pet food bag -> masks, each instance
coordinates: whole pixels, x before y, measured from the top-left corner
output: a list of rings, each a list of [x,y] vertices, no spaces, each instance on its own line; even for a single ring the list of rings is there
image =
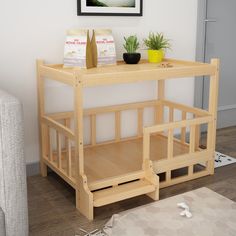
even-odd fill
[[[105,30],[94,30],[93,32],[92,43],[93,63],[93,65],[94,67],[108,65],[115,65],[116,63],[116,55],[115,42],[112,33],[112,31],[108,29],[103,29]]]
[[[91,45],[89,37],[89,31],[87,30],[68,30],[65,44],[64,53],[64,67],[72,67],[87,68],[91,68],[93,65],[92,54],[91,49]]]

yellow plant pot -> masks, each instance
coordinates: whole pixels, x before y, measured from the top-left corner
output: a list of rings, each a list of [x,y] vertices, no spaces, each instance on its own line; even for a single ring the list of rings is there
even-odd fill
[[[148,59],[150,63],[158,63],[162,62],[162,61],[164,57],[164,51],[162,50],[148,50]]]

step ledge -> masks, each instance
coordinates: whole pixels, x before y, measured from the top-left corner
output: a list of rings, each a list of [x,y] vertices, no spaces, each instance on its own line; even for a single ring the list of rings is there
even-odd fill
[[[97,191],[93,193],[94,203],[94,207],[98,207],[110,204],[116,202],[120,201],[137,196],[149,193],[154,192],[156,188],[157,187],[149,182],[150,181],[144,180],[140,180],[133,182],[129,183],[120,185],[116,187],[111,188]]]

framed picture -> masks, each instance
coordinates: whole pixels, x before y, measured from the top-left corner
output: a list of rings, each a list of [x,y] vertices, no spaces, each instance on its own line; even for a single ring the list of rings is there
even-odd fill
[[[143,0],[77,0],[78,15],[92,15],[111,16],[142,16],[143,10]]]

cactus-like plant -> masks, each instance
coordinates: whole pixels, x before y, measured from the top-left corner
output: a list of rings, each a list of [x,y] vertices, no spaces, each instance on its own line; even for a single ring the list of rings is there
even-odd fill
[[[170,40],[165,38],[163,34],[164,33],[154,33],[150,32],[148,38],[144,39],[144,43],[149,50],[154,50],[169,49],[171,48],[170,41]]]
[[[127,37],[129,38],[124,37],[125,43],[123,46],[124,48],[127,52],[128,53],[136,53],[139,48],[139,44],[138,39],[136,35],[132,35],[132,36]]]

